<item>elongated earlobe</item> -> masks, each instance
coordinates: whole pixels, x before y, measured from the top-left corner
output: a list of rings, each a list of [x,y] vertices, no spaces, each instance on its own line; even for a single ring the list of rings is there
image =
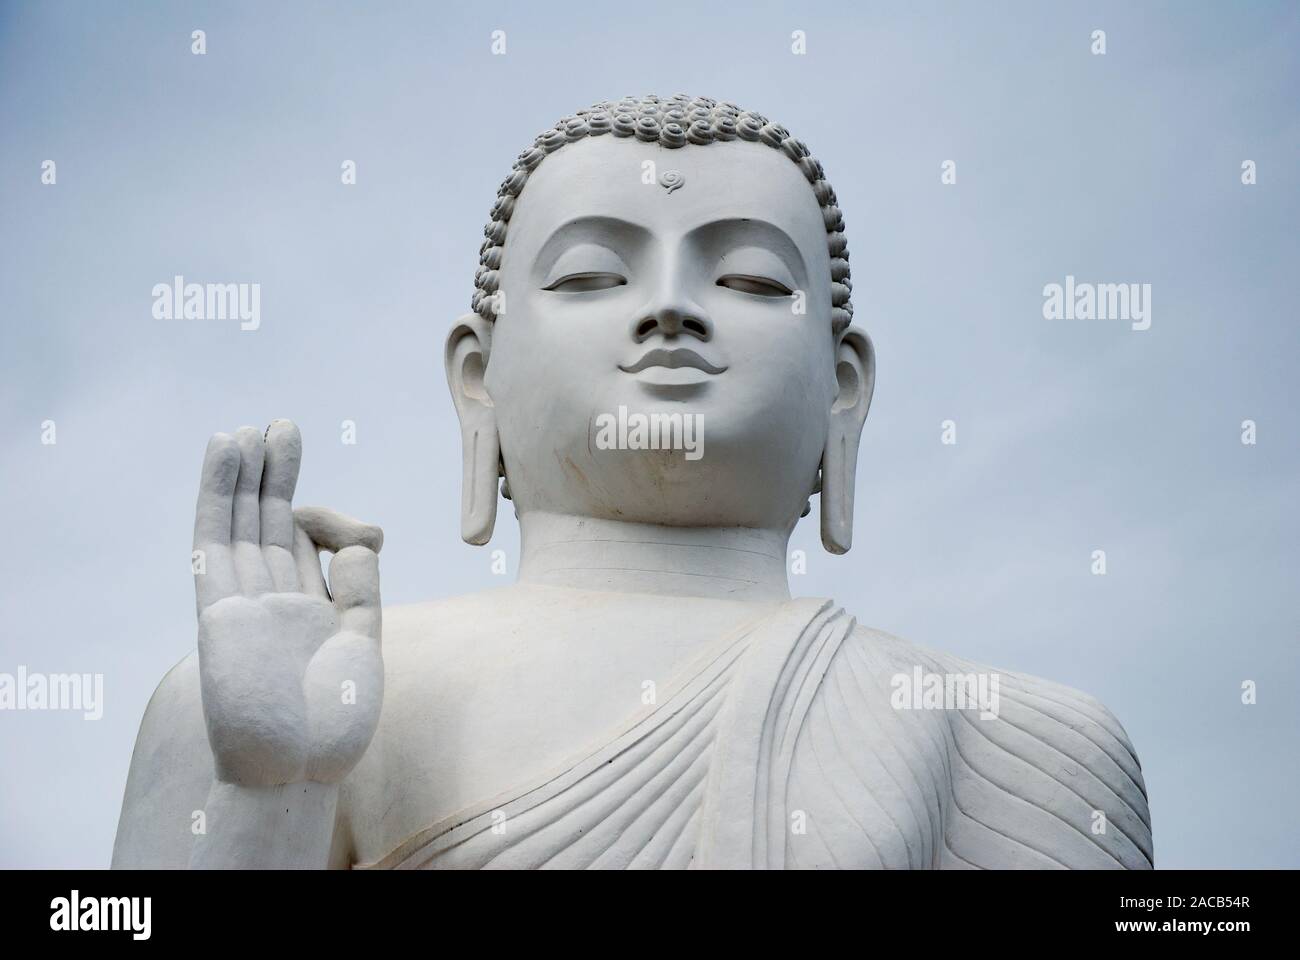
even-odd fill
[[[461,535],[467,543],[482,545],[490,540],[495,522],[500,471],[500,446],[493,403],[484,386],[484,376],[490,350],[492,324],[476,314],[468,314],[459,319],[448,336],[445,351],[447,379],[460,422],[462,441],[462,465]]]
[[[859,330],[851,328],[845,332],[837,351],[836,372],[839,389],[831,409],[821,471],[821,537],[825,549],[834,554],[845,554],[852,545],[856,467],[861,432],[874,392],[875,369],[874,349],[869,338]]]

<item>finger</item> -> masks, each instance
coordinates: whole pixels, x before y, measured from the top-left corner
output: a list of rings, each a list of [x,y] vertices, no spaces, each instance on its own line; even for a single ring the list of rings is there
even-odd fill
[[[267,429],[264,442],[265,458],[262,474],[259,503],[260,539],[263,555],[276,591],[296,591],[301,587],[293,553],[295,528],[291,504],[299,473],[301,458],[301,438],[298,428],[289,420],[275,420]]]
[[[293,557],[301,590],[307,594],[325,599],[330,599],[323,576],[319,556],[320,550],[313,542],[305,530],[300,527],[295,527]]]
[[[239,474],[233,497],[231,535],[236,575],[244,595],[256,596],[272,591],[273,585],[260,546],[259,498],[265,450],[261,432],[254,427],[242,427],[233,435],[240,452]]]
[[[239,471],[240,455],[235,441],[227,434],[217,433],[209,441],[202,466],[195,520],[192,563],[195,575],[196,600],[199,613],[218,600],[236,594],[238,590],[230,548],[232,501]]]
[[[330,587],[343,629],[379,640],[381,634],[381,609],[377,553],[365,546],[349,546],[336,553],[330,563],[329,576]]]
[[[302,507],[294,510],[294,518],[319,548],[337,553],[347,547],[355,545],[364,546],[376,553],[382,549],[383,533],[379,527],[364,523],[327,508],[315,507]]]

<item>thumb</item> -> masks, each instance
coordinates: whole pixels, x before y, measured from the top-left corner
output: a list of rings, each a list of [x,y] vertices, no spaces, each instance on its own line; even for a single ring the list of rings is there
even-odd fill
[[[329,589],[340,617],[342,628],[377,640],[381,634],[381,610],[377,553],[382,548],[383,532],[379,527],[367,524],[328,508],[316,507],[302,507],[294,510],[295,522],[318,548],[335,553],[329,565]]]
[[[366,546],[355,545],[346,547],[334,555],[329,565],[329,587],[340,618],[342,629],[378,640],[381,635],[381,614],[380,583],[377,554]]]

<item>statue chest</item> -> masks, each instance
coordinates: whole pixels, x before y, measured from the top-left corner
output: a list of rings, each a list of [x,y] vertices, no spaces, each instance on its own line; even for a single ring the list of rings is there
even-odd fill
[[[927,867],[941,865],[942,791],[934,778],[906,776],[904,754],[921,767],[940,768],[943,761],[920,756],[938,743],[912,722],[880,730],[874,688],[842,689],[851,665],[840,663],[842,642],[854,624],[823,601],[799,601],[782,617],[770,618],[707,652],[686,675],[668,684],[646,684],[637,711],[593,749],[581,751],[530,779],[502,780],[503,789],[434,819],[426,812],[420,830],[388,828],[382,855],[362,860],[365,866],[408,868],[661,868],[765,866]],[[384,780],[409,785],[399,796],[386,798],[387,812],[417,823],[418,777],[397,775],[397,769],[420,766],[396,752],[389,755]],[[491,758],[496,746],[515,756],[512,746],[469,737],[458,756],[463,764]]]

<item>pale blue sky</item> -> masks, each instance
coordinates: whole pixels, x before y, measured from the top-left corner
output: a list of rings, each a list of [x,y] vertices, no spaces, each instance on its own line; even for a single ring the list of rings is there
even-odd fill
[[[848,221],[858,322],[875,338],[880,375],[861,455],[855,549],[842,559],[820,552],[814,515],[795,532],[810,569],[791,583],[797,594],[833,596],[867,624],[992,665],[1039,674],[1095,694],[1121,718],[1139,751],[1150,795],[1159,867],[1300,866],[1297,808],[1298,636],[1297,412],[1300,26],[1296,3],[980,4],[602,4],[118,3],[0,3],[0,469],[0,668],[104,673],[105,718],[93,724],[69,714],[0,712],[0,866],[107,866],[135,730],[157,679],[195,644],[188,542],[199,459],[210,432],[291,416],[306,436],[301,501],[326,503],[385,526],[384,600],[405,603],[495,586],[488,553],[458,540],[458,436],[439,361],[446,328],[467,307],[483,224],[500,178],[536,132],[593,99],[680,91],[736,101],[788,126],[824,164]],[[262,327],[152,319],[150,289],[175,275],[262,284]],[[1041,289],[1065,279],[1153,284],[1153,328],[1137,334],[1118,321],[1044,321]],[[518,538],[505,510],[494,543],[514,558]],[[342,160],[358,162],[358,185],[339,185]],[[358,423],[358,445],[339,444],[341,420]],[[1239,443],[1244,418],[1258,421],[1258,445]],[[1107,55],[1089,54],[1091,30],[1107,31]],[[957,446],[939,444],[942,420],[957,421]],[[1092,550],[1107,551],[1108,575],[1090,575]],[[940,185],[940,162],[957,161],[957,185]],[[1257,161],[1258,185],[1240,184],[1242,160]],[[39,183],[43,160],[57,161],[57,186]],[[1239,703],[1245,679],[1260,684],[1256,706]],[[207,55],[189,53],[194,28],[207,31]],[[494,29],[507,31],[507,56],[490,55]],[[57,421],[57,445],[39,443],[43,420]],[[790,54],[791,31],[806,31],[807,55]]]

